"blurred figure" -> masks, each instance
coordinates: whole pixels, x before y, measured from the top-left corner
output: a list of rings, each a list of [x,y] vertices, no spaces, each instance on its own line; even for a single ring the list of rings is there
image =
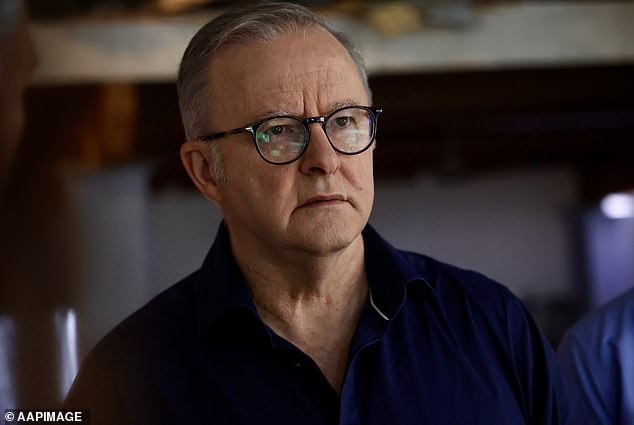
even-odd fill
[[[28,28],[26,4],[21,0],[0,0],[0,412],[7,408],[57,406],[65,394],[76,368],[75,317],[66,300],[67,288],[70,282],[65,261],[68,257],[65,240],[57,235],[65,231],[58,220],[55,202],[51,202],[51,197],[55,196],[53,178],[45,174],[47,167],[38,166],[27,169],[28,179],[16,178],[17,185],[9,190],[8,178],[15,161],[15,157],[24,127],[24,93],[36,64],[36,56],[32,39]]]
[[[22,131],[24,116],[23,93],[35,66],[35,52],[27,26],[26,13],[21,0],[1,0],[0,5],[0,217],[4,217],[2,213],[4,187],[8,176]],[[7,314],[12,297],[7,293],[6,282],[0,284],[0,296],[3,300],[0,304],[0,409],[15,407],[17,399],[16,352],[15,348],[17,344],[15,316]],[[5,223],[0,223],[0,235],[7,236],[3,229]],[[7,245],[8,239],[3,237],[1,242]],[[5,270],[3,274],[4,278],[8,277]],[[5,249],[0,249],[1,254]]]
[[[0,5],[0,190],[4,187],[22,131],[24,118],[23,93],[35,68],[36,58],[33,43],[27,27],[26,12],[22,0],[1,0]]]
[[[558,358],[564,383],[567,387],[571,404],[574,408],[570,413],[568,425],[624,425],[634,424],[634,287],[632,289],[603,307],[585,316],[566,333],[558,351]]]

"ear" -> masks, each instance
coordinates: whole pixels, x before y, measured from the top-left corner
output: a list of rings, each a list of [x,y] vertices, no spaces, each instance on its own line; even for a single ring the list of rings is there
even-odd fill
[[[189,176],[200,192],[219,207],[222,205],[222,196],[219,188],[218,183],[214,177],[217,173],[212,169],[214,163],[211,159],[211,153],[208,144],[205,142],[196,140],[194,141],[187,141],[180,147],[180,156],[183,164]]]

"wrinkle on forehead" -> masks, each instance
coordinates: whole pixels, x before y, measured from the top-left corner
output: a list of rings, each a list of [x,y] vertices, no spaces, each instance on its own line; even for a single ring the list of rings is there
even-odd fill
[[[367,102],[367,92],[354,62],[342,45],[332,35],[320,33],[313,28],[304,28],[292,35],[280,37],[274,41],[258,42],[222,51],[212,62],[213,89],[212,96],[220,101],[216,107],[223,110],[224,121],[239,125],[259,119],[276,112],[298,116],[324,115],[330,112],[331,105],[352,99],[357,103]]]
[[[336,69],[325,67],[299,74],[295,72],[285,73],[277,76],[272,84],[265,85],[254,83],[252,87],[253,93],[259,93],[265,103],[270,99],[280,99],[276,105],[269,105],[280,110],[288,111],[297,115],[310,112],[304,108],[307,103],[319,106],[319,111],[312,111],[312,113],[318,112],[325,113],[329,111],[331,104],[340,103],[341,99],[334,99],[324,98],[322,94],[343,93],[352,84],[349,76]]]
[[[276,82],[279,87],[282,87],[286,85],[305,85],[305,84],[313,81],[319,83],[324,81],[328,81],[331,71],[327,67],[323,67],[325,68],[310,71],[299,74],[290,72],[285,73],[278,76]]]

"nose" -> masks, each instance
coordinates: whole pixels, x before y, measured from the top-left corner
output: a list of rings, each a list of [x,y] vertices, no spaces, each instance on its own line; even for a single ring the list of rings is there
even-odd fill
[[[321,123],[316,122],[310,124],[311,129],[310,134],[310,139],[306,150],[300,159],[300,169],[303,174],[313,174],[330,175],[337,171],[340,165],[340,157],[331,145],[325,133],[325,131]]]

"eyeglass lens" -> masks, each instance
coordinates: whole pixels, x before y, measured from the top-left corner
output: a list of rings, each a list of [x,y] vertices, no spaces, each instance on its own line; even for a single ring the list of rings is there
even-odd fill
[[[276,117],[261,123],[255,130],[255,139],[259,150],[262,156],[269,161],[276,163],[290,162],[302,154],[308,141],[308,130],[302,121],[292,117]],[[374,130],[374,118],[371,112],[365,109],[356,107],[348,107],[340,110],[328,117],[324,127],[327,136],[336,150],[349,154],[353,154],[363,151],[372,141]]]

